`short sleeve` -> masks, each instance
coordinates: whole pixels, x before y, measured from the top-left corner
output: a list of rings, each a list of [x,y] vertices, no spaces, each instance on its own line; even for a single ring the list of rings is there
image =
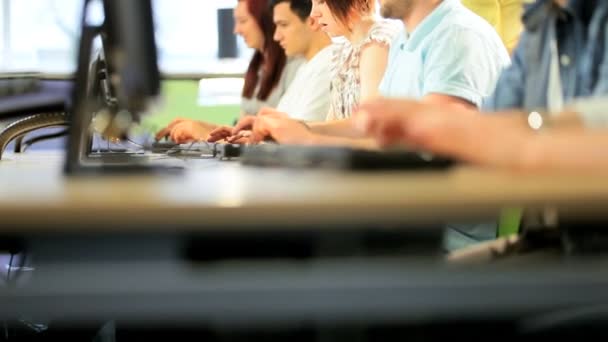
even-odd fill
[[[423,96],[434,93],[449,95],[464,99],[480,107],[484,98],[489,96],[493,92],[501,71],[509,64],[508,53],[496,35],[497,42],[493,42],[490,36],[486,36],[465,27],[439,31],[429,46],[424,58],[424,72]]]
[[[361,42],[361,47],[371,43],[378,43],[382,45],[390,46],[402,28],[398,23],[391,21],[386,20],[382,20],[375,24],[370,30],[367,37]]]

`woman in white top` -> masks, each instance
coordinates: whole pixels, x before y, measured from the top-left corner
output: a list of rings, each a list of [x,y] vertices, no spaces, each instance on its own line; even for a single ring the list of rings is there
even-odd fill
[[[307,124],[310,129],[302,130],[305,125],[295,120],[287,119],[288,113],[283,113],[267,108],[263,109],[254,124],[254,141],[270,136],[280,143],[309,144],[343,144],[368,146],[369,141],[359,141],[359,136],[350,136],[354,133],[348,120],[360,102],[378,95],[378,88],[387,64],[389,45],[400,30],[399,24],[384,20],[377,20],[375,16],[375,0],[313,0],[313,8],[311,14],[321,25],[324,31],[333,37],[341,37],[333,57],[332,80],[328,86],[331,96],[330,108],[325,122]],[[237,125],[237,129],[251,128],[251,120],[245,120]]]
[[[238,0],[234,12],[235,24],[234,33],[242,36],[247,46],[255,50],[247,71],[245,75],[245,83],[242,91],[241,116],[254,115],[263,107],[275,107],[286,90],[288,85],[294,77],[302,61],[298,59],[292,59],[288,61],[282,48],[273,38],[275,28],[268,0]],[[156,140],[169,136],[173,141],[180,143],[204,138],[217,126],[210,123],[188,119],[176,118],[169,125],[156,134]]]

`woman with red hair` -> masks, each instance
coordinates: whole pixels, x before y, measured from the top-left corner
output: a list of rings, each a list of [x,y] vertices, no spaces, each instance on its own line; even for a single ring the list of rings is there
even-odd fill
[[[267,0],[238,0],[234,13],[235,24],[234,33],[243,37],[247,46],[255,51],[245,75],[244,86],[242,90],[241,117],[247,115],[256,115],[262,107],[276,107],[281,97],[289,85],[302,61],[298,59],[288,60],[282,48],[273,38],[275,27],[272,17],[272,11]],[[174,141],[179,143],[201,139],[218,126],[205,122],[195,120],[176,118],[169,125],[157,133],[156,140],[169,136]]]

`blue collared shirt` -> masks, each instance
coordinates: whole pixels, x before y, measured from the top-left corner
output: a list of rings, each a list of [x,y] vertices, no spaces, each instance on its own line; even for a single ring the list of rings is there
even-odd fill
[[[419,99],[429,94],[444,94],[464,99],[480,107],[484,98],[489,96],[493,91],[502,71],[511,63],[508,53],[497,33],[486,21],[463,6],[459,0],[444,0],[431,14],[424,19],[410,35],[404,30],[391,45],[387,68],[379,89],[381,95],[388,97],[402,97]],[[459,248],[478,241],[496,238],[496,224],[464,225],[450,224],[446,232],[444,246],[449,250]]]
[[[551,49],[552,40],[556,42],[558,52],[559,72],[562,88],[562,96],[565,104],[576,98],[600,95],[608,93],[608,67],[606,58],[608,45],[606,31],[608,23],[608,0],[570,0],[565,8],[556,7],[551,0],[539,0],[527,8],[524,17],[525,30],[514,53],[513,63],[501,76],[494,93],[484,105],[484,110],[520,109],[531,110],[549,107],[547,90],[549,86],[550,69],[552,60]]]
[[[387,68],[379,89],[382,96],[391,97],[421,98],[432,93],[455,96],[466,100],[480,107],[484,98],[491,94],[501,73],[510,63],[510,58],[500,38],[493,28],[486,21],[463,6],[459,0],[445,0],[421,22],[410,35],[403,29],[391,46]]]

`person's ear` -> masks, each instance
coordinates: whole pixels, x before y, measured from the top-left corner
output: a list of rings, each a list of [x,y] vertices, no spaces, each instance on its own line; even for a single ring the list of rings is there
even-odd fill
[[[314,32],[321,30],[321,26],[319,24],[317,20],[311,17],[309,17],[306,19],[306,23],[310,29]]]

